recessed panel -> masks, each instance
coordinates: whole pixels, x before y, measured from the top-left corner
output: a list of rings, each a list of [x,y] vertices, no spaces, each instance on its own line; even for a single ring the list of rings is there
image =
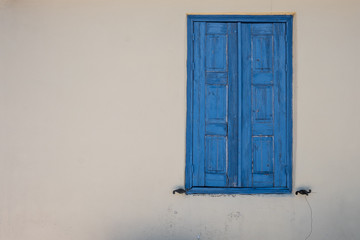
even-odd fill
[[[269,137],[253,137],[252,140],[252,155],[253,169],[253,173],[261,173],[266,174],[271,173],[273,172],[274,152],[273,137],[271,136],[267,136]]]
[[[257,71],[252,73],[252,84],[265,85],[272,85],[273,83],[273,73],[272,71],[268,72],[261,72]]]
[[[225,172],[226,168],[226,137],[212,136],[206,136],[205,139],[205,145],[206,150],[205,155],[205,166],[206,172]]]
[[[206,77],[206,83],[209,84],[227,84],[228,80],[228,73],[226,72],[206,72],[205,79]]]
[[[227,134],[227,124],[225,123],[206,123],[206,127],[205,134],[208,135],[215,135],[226,136]]]
[[[207,35],[206,38],[206,71],[220,71],[224,72],[227,71],[227,35]]]
[[[227,178],[226,173],[211,173],[207,172],[209,173],[205,173],[205,186],[208,187],[226,187],[227,185]]]
[[[261,173],[253,173],[253,181],[252,186],[255,187],[274,187],[274,173],[263,174]]]
[[[253,44],[253,66],[254,70],[259,71],[272,71],[273,59],[273,37],[270,35],[261,35],[259,36],[255,35],[252,40]]]
[[[206,26],[206,34],[226,34],[227,32],[227,23],[218,23],[214,22],[216,23],[207,23]]]
[[[271,23],[260,23],[256,24],[252,24],[252,34],[258,35],[263,34],[273,34],[273,24]]]
[[[227,120],[227,86],[225,85],[206,85],[205,98],[205,117],[208,123],[209,122],[221,122],[225,123]]]
[[[252,135],[255,136],[263,136],[274,135],[274,129],[273,122],[255,121],[252,125]]]
[[[253,121],[254,123],[259,122],[261,122],[272,121],[273,117],[273,86],[262,86],[254,85],[252,88],[252,107]]]

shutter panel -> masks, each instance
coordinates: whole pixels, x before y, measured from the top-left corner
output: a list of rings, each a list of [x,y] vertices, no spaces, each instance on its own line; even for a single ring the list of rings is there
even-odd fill
[[[237,118],[237,100],[238,95],[237,88],[237,44],[236,23],[218,23],[194,22],[194,65],[194,121],[193,144],[194,148],[193,153],[193,186],[200,186],[224,187],[237,185],[237,141],[238,131],[236,118]]]
[[[286,179],[286,89],[285,54],[285,24],[281,23],[255,23],[251,24],[242,24],[242,53],[243,67],[242,71],[243,95],[242,130],[243,149],[241,162],[242,168],[242,187],[283,187],[287,186]]]

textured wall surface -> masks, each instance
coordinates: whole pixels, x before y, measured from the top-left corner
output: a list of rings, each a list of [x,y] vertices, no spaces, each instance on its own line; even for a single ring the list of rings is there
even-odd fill
[[[112,0],[1,0],[0,12],[0,240],[133,240],[152,239],[157,240],[218,239],[305,239],[310,229],[310,212],[304,197],[289,195],[185,196],[171,194],[173,189],[184,184],[185,153],[186,78],[186,12],[248,12],[295,11],[294,32],[294,188],[309,186],[315,192],[308,198],[313,210],[313,232],[311,239],[325,240],[358,239],[360,235],[360,195],[359,189],[360,147],[360,80],[360,46],[360,2],[345,0],[316,1],[300,0],[195,0],[153,0]]]

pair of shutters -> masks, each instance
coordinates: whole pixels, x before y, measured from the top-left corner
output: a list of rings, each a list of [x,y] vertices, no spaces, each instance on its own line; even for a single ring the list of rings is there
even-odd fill
[[[192,88],[192,134],[191,187],[230,188],[290,188],[291,171],[287,151],[290,150],[287,129],[288,105],[286,53],[286,23],[255,23],[194,21],[193,25],[192,54],[193,59],[192,74],[193,83]]]

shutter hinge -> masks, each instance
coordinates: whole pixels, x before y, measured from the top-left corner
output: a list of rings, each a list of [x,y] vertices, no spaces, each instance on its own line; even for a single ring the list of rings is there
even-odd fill
[[[195,39],[195,34],[193,32],[192,37],[193,42]]]
[[[192,163],[191,168],[191,172],[193,176],[194,170],[194,165]]]

